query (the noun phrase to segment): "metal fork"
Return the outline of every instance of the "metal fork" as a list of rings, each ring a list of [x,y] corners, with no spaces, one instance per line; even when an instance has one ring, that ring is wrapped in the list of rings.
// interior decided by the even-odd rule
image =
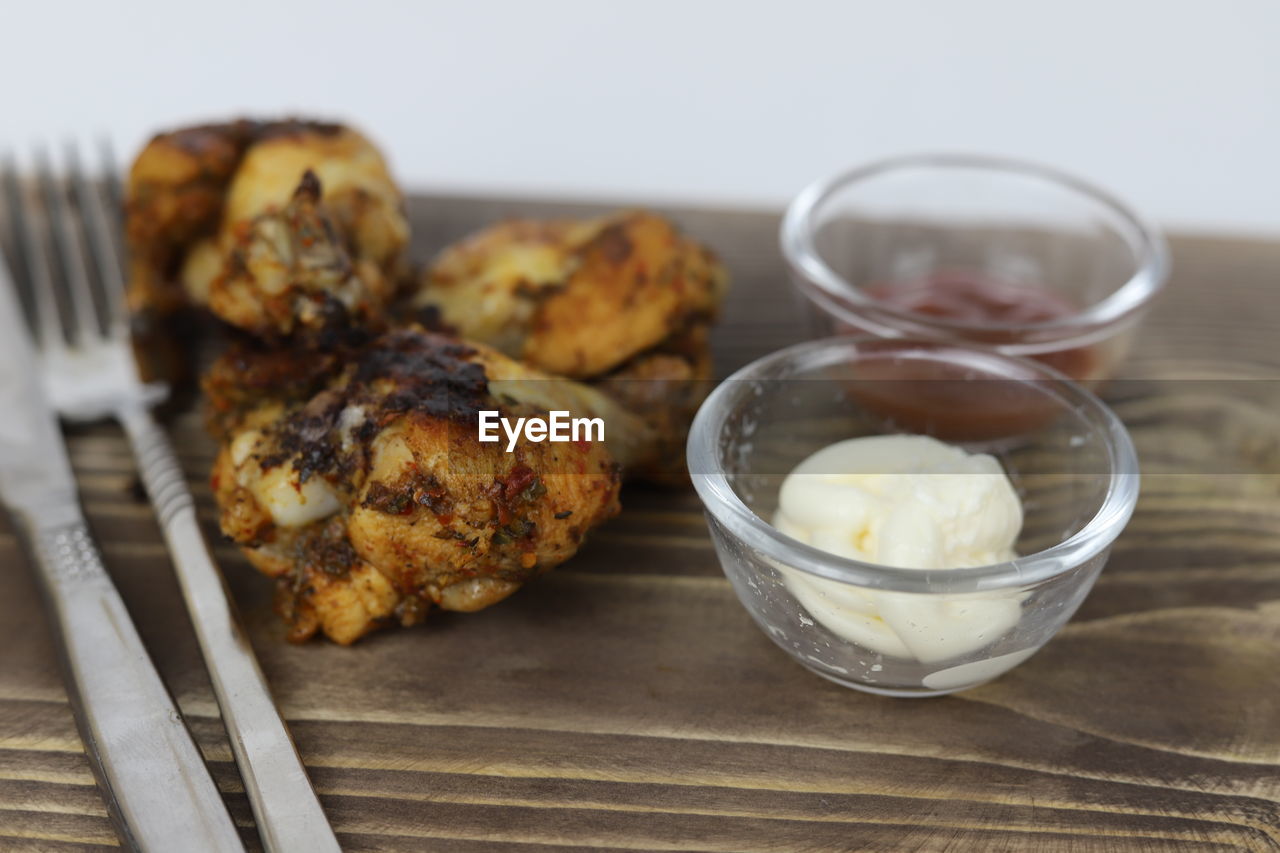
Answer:
[[[267,851],[339,851],[338,845],[235,612],[233,602],[200,529],[192,496],[166,435],[149,410],[167,395],[167,387],[141,382],[129,339],[122,267],[117,249],[119,217],[110,215],[101,193],[121,198],[107,155],[104,180],[94,183],[86,178],[74,146],[67,151],[65,177],[55,177],[46,157],[37,156],[36,177],[43,208],[28,204],[11,167],[3,176],[27,267],[36,336],[48,396],[64,420],[89,421],[112,418],[119,422],[131,443],[143,483],[162,527],[262,841]],[[56,275],[39,238],[44,230],[62,275]],[[65,299],[61,309],[54,295],[60,287]]]

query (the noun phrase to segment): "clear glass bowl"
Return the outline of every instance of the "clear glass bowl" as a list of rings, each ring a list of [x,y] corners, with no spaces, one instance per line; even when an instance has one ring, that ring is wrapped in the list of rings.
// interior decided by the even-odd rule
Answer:
[[[938,695],[979,685],[1024,661],[1052,637],[1080,605],[1104,565],[1112,543],[1131,517],[1139,489],[1137,461],[1129,435],[1117,417],[1091,393],[1045,365],[974,345],[845,337],[809,342],[768,355],[737,372],[714,390],[695,417],[688,444],[688,468],[706,511],[718,557],[741,602],[770,639],[810,670],[849,687],[896,696]],[[822,447],[846,438],[901,432],[930,435],[973,452],[991,453],[1002,464],[1022,502],[1025,519],[1013,561],[980,567],[940,570],[895,568],[839,557],[791,538],[771,525],[782,480],[797,464]],[[829,606],[852,602],[870,612],[906,612],[923,638],[950,640],[945,654],[905,652],[873,617],[851,628],[822,615]]]
[[[1010,355],[1040,359],[1086,385],[1110,378],[1128,350],[1136,326],[1168,277],[1169,253],[1161,233],[1109,193],[1053,169],[1019,161],[971,155],[921,155],[896,158],[861,167],[811,185],[789,206],[781,230],[781,244],[797,288],[806,296],[816,336],[850,333],[984,343]],[[947,278],[995,286],[997,295],[1022,294],[1057,307],[1056,315],[1028,315],[1031,320],[977,321],[930,315],[886,299],[886,294]]]

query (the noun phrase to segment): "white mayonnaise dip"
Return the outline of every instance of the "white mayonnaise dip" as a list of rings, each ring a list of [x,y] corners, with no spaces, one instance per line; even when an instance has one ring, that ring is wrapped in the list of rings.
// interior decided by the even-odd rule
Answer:
[[[828,446],[802,461],[784,480],[774,524],[780,531],[822,550],[861,561],[911,569],[948,569],[986,565],[1012,559],[1023,519],[1021,503],[998,461],[987,454],[974,455],[926,436],[890,435],[845,440]],[[837,582],[780,566],[787,587],[814,618],[834,634],[884,655],[933,663],[955,658],[989,645],[1019,622],[1022,593],[918,594],[878,591]]]

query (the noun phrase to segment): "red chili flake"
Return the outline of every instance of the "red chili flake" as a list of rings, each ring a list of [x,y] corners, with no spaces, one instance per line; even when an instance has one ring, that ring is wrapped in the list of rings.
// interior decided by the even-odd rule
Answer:
[[[528,466],[521,464],[514,467],[506,479],[503,486],[503,495],[506,500],[513,500],[532,484],[537,478],[536,473]]]

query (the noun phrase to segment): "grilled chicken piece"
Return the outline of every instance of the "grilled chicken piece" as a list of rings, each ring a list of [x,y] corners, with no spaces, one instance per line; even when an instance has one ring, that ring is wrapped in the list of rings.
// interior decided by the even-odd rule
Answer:
[[[581,379],[598,377],[714,317],[727,286],[726,272],[706,248],[682,236],[669,221],[648,213],[632,212],[590,221],[512,221],[488,228],[443,251],[428,270],[415,299],[419,307],[435,307],[443,322],[465,338],[484,342],[543,371]]]
[[[311,398],[357,356],[360,347],[368,343],[370,337],[361,330],[353,328],[344,334],[336,333],[319,347],[302,349],[276,346],[272,342],[236,335],[200,378],[204,394],[207,428],[216,441],[224,441],[243,425],[254,412],[269,404],[290,408]]]
[[[654,444],[645,448],[644,459],[628,470],[629,476],[662,485],[687,485],[689,480],[685,454],[689,429],[700,406],[714,385],[712,361],[707,339],[707,325],[696,325],[658,347],[645,352],[589,384],[604,393],[626,410],[640,417],[654,433]]]
[[[325,370],[311,362],[290,370],[279,350],[260,375],[248,370],[249,387],[234,388],[234,365],[213,373],[222,379],[208,384],[224,435],[212,478],[224,534],[240,544],[253,564],[279,582],[281,610],[292,624],[291,639],[304,640],[319,630],[338,643],[347,644],[383,624],[419,622],[432,606],[461,611],[477,610],[504,598],[528,580],[574,555],[587,531],[619,510],[620,459],[634,462],[653,450],[654,437],[649,426],[594,389],[533,371],[491,349],[415,329],[402,329],[352,347]],[[522,442],[509,454],[501,443],[479,442],[476,414],[483,409],[500,411],[505,418],[544,416],[551,407],[605,420],[607,442]],[[262,382],[267,376],[282,380],[280,394]],[[240,367],[253,357],[241,352]]]
[[[305,172],[290,202],[282,209],[261,213],[237,228],[208,287],[208,309],[225,321],[261,339],[282,339],[300,331],[315,334],[356,325],[370,330],[382,328],[387,305],[391,298],[390,282],[376,274],[360,274],[340,238],[328,206],[321,203],[321,185],[313,172]]]
[[[155,136],[139,154],[129,172],[126,203],[126,237],[130,252],[129,304],[133,314],[169,313],[187,301],[177,278],[190,246],[218,229],[226,190],[247,146],[259,131],[257,122],[240,122],[197,126]]]
[[[129,302],[136,315],[166,314],[185,304],[205,304],[230,255],[256,221],[285,209],[309,170],[325,189],[325,209],[352,267],[369,291],[388,292],[403,278],[409,231],[401,197],[377,149],[358,132],[340,125],[290,120],[269,122],[246,121],[193,127],[158,135],[140,153],[129,174],[126,205],[126,229],[131,259]]]
[[[685,482],[684,445],[692,418],[709,388],[712,369],[707,332],[727,289],[727,274],[708,249],[681,235],[669,221],[646,212],[628,212],[594,220],[512,221],[488,228],[444,250],[425,274],[414,300],[419,309],[433,309],[442,324],[469,339],[484,342],[539,369],[591,382],[643,418],[659,433],[659,451],[631,473],[655,482]]]

